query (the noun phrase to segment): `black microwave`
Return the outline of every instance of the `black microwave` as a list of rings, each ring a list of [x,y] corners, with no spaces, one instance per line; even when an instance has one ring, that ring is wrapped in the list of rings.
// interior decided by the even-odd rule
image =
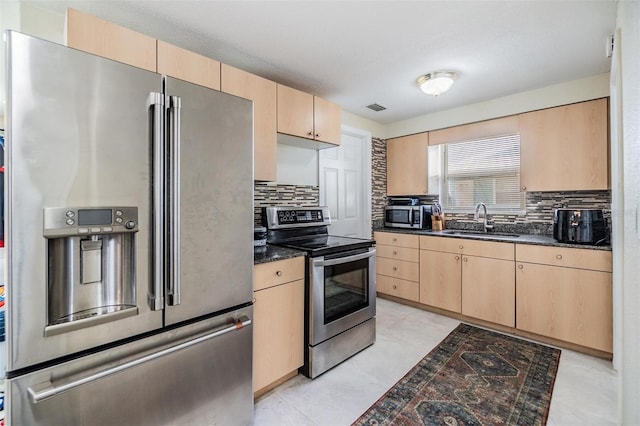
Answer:
[[[394,205],[385,207],[385,227],[411,228],[414,229],[432,229],[432,224],[431,218],[432,212],[432,206],[430,205],[404,206]]]

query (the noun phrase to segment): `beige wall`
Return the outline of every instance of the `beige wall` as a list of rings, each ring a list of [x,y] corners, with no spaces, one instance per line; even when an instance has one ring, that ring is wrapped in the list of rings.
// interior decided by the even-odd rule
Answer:
[[[342,111],[342,124],[349,127],[363,130],[369,132],[373,138],[380,138],[384,139],[386,136],[386,129],[384,125],[375,121],[364,118],[348,112],[346,111]]]
[[[638,53],[640,49],[640,1],[619,1],[617,13],[616,53],[620,54],[612,70],[612,147],[612,215],[614,226],[612,237],[614,260],[614,352],[619,381],[618,395],[620,416],[617,424],[640,425],[640,328],[640,252],[640,57]]]
[[[64,36],[64,16],[46,11],[21,2],[13,1],[4,1],[0,0],[0,33],[4,33],[7,30],[13,30],[18,31],[51,41],[62,44]],[[0,128],[4,128],[4,112],[5,90],[4,84],[5,78],[5,60],[4,43],[0,54]]]
[[[21,11],[20,22],[21,26],[20,31],[34,36],[40,38],[62,44],[64,43],[64,37],[65,19],[64,15],[53,13],[21,2]]]

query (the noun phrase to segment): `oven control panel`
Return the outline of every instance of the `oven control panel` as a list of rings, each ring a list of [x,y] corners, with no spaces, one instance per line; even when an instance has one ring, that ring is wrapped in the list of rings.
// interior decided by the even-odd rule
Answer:
[[[263,212],[263,217],[265,220],[267,228],[271,229],[329,225],[330,223],[330,216],[328,207],[266,207]]]

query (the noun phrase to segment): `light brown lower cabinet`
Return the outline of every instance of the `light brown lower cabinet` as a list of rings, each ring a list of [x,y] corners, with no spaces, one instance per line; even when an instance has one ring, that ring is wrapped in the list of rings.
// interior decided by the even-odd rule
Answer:
[[[517,317],[516,327],[522,330],[611,353],[612,347],[612,274],[608,272],[518,262],[516,269]]]
[[[461,311],[462,290],[461,285],[462,276],[461,259],[461,254],[448,253],[435,251],[420,250],[420,303],[458,313],[462,312]]]
[[[511,327],[515,327],[515,287],[514,264],[513,260],[507,260],[469,256],[462,256],[462,314],[487,321]]]
[[[256,265],[254,269],[254,288],[259,289],[255,291],[253,330],[254,336],[254,393],[259,393],[289,375],[294,373],[304,364],[304,256],[292,259]],[[269,287],[264,287],[264,283],[268,283]],[[287,282],[281,281],[295,279]]]
[[[511,327],[515,326],[515,303],[514,244],[507,243],[425,236],[420,236],[420,303],[487,321]]]

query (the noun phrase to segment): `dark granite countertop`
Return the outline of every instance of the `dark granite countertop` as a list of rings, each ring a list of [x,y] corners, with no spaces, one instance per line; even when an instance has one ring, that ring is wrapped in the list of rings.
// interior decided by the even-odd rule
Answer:
[[[264,263],[288,259],[300,256],[305,256],[305,252],[298,250],[281,247],[270,245],[259,247],[254,247],[254,265]]]
[[[476,233],[467,233],[467,231],[461,230],[448,229],[443,231],[423,230],[418,230],[397,228],[375,227],[374,231],[408,234],[436,236],[455,238],[475,239],[489,241],[510,242],[522,244],[542,245],[560,247],[611,251],[611,245],[602,245],[596,246],[592,245],[560,243],[551,236],[547,235],[525,234],[495,235],[490,232],[484,235],[479,235]],[[456,231],[462,231],[459,234],[455,234]]]

